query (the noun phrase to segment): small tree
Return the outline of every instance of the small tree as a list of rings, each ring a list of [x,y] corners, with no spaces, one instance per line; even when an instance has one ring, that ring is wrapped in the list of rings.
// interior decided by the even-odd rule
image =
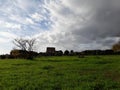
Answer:
[[[27,40],[28,47],[28,51],[33,51],[36,40],[37,39],[29,39],[31,40]]]
[[[16,38],[18,39],[14,39],[13,42],[16,47],[20,49],[21,50],[14,50],[11,52],[16,51],[17,51],[17,57],[20,57],[29,59],[33,59],[35,55],[36,54],[32,54],[36,52],[33,52],[33,51],[36,41],[36,39],[28,39],[20,38]],[[21,51],[22,51],[22,52],[21,53]],[[20,53],[19,54],[19,52],[20,52]],[[25,53],[24,54],[24,52],[25,52]]]
[[[27,40],[22,38],[18,39],[19,38],[13,40],[13,44],[18,48],[22,50],[25,50],[26,52],[27,48]]]

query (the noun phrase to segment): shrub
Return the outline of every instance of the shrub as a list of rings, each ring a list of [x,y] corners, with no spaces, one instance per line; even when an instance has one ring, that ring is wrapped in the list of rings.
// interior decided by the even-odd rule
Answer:
[[[69,55],[69,51],[67,50],[65,50],[64,55],[68,55],[67,56]]]
[[[6,59],[6,56],[4,55],[0,55],[0,59]]]

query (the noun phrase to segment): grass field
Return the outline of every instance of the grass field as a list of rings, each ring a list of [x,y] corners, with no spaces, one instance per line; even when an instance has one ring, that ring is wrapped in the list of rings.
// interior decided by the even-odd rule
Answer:
[[[20,59],[8,60],[0,60],[0,90],[120,90],[120,56],[87,56],[84,58],[80,58],[73,56],[64,56],[62,57],[43,57],[37,58],[34,60],[24,60]]]

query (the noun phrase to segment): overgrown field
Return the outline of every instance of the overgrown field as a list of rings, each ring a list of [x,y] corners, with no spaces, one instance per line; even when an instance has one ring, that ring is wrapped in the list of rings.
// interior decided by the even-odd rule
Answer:
[[[43,57],[37,58],[34,60],[24,60],[20,59],[8,60],[0,60],[0,90],[120,90],[120,56],[87,56],[84,58],[79,58],[76,56],[64,56],[62,57]]]

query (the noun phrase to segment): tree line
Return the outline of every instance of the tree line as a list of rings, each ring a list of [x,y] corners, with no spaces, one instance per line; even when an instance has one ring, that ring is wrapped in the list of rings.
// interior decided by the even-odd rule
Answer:
[[[36,45],[36,40],[35,38],[29,39],[22,38],[18,38],[13,40],[13,44],[15,45],[17,49],[15,49],[11,50],[10,55],[0,55],[1,60],[2,59],[9,58],[13,59],[14,58],[20,58],[29,59],[33,59],[34,57],[41,56],[64,56],[62,55],[67,56],[75,56],[84,57],[84,55],[120,55],[120,42],[117,43],[113,45],[111,49],[107,50],[87,50],[79,52],[75,52],[72,50],[68,51],[70,50],[65,50],[64,52],[61,50],[53,52],[55,53],[42,52],[38,53],[34,51],[35,43]]]

